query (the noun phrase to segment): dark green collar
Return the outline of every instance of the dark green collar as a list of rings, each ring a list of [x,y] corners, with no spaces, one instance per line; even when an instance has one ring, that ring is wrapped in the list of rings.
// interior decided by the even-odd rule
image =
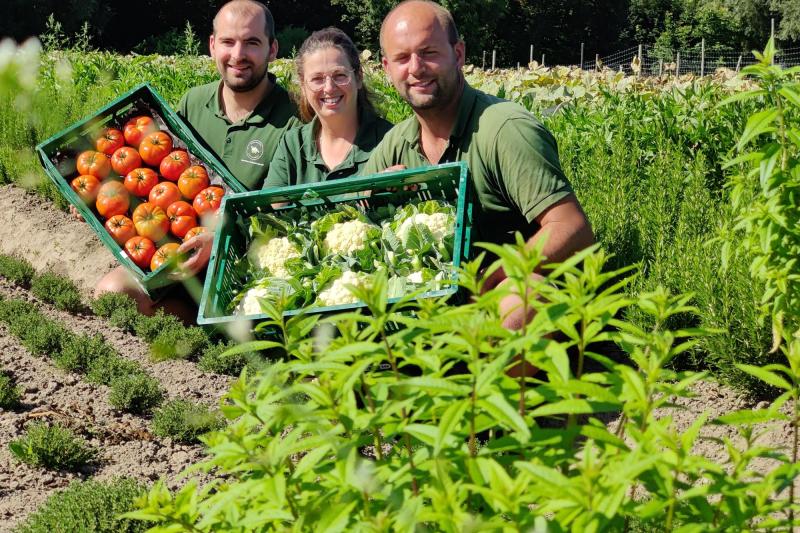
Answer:
[[[359,125],[353,146],[347,156],[337,168],[348,166],[355,166],[368,160],[371,151],[365,151],[362,147],[366,146],[375,147],[380,140],[377,126],[375,128],[376,115],[370,111],[365,110],[361,112]],[[317,148],[316,137],[320,124],[316,115],[312,121],[302,127],[301,134],[301,150],[306,161],[327,168]]]

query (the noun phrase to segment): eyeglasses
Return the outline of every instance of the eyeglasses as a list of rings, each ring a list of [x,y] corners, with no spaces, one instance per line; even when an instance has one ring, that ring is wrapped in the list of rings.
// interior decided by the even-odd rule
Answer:
[[[345,87],[351,83],[353,71],[351,70],[342,70],[326,74],[318,74],[305,81],[306,86],[313,91],[318,91],[323,89],[328,78],[338,87]]]

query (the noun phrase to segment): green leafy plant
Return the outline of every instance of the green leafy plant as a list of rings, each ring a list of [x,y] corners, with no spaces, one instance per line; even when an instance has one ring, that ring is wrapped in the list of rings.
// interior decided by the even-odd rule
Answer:
[[[147,413],[162,402],[164,394],[158,380],[141,371],[130,374],[117,375],[110,383],[111,390],[109,396],[109,403],[115,408],[139,414]]]
[[[0,275],[16,284],[27,288],[35,274],[35,270],[31,264],[23,258],[15,256],[0,254]]]
[[[186,327],[180,326],[173,328],[169,328],[161,332],[152,342],[150,347],[151,357],[154,361],[159,361],[171,359],[183,359],[195,356],[200,353],[209,345],[209,338],[205,331],[199,327]]]
[[[4,410],[14,409],[19,406],[21,395],[21,391],[14,381],[11,375],[5,372],[0,372],[0,409],[6,409]]]
[[[51,533],[55,531],[90,531],[100,533],[126,533],[145,532],[152,524],[118,517],[123,513],[134,509],[134,501],[146,491],[146,487],[133,479],[125,478],[118,478],[107,482],[100,482],[92,480],[82,481],[73,481],[67,488],[52,495],[20,524],[14,529],[15,533]]]
[[[198,367],[203,371],[234,376],[238,376],[246,366],[252,371],[256,371],[268,364],[264,356],[257,352],[249,352],[227,353],[237,345],[232,342],[218,342],[208,346],[204,351],[198,361]]]
[[[128,294],[113,292],[106,292],[95,298],[91,303],[91,308],[95,315],[106,319],[111,318],[114,312],[122,308],[128,308],[132,306],[135,308],[135,302]]]
[[[100,334],[93,335],[71,335],[63,344],[60,352],[52,356],[56,365],[65,370],[85,374],[95,365],[95,361],[101,360],[104,361],[111,357],[115,356],[119,357],[114,348],[110,346]]]
[[[35,466],[51,469],[76,471],[95,457],[96,451],[92,448],[82,439],[74,434],[72,430],[57,423],[33,422],[27,427],[26,432],[20,439],[14,440],[9,443],[9,448],[13,455],[20,461]]]
[[[139,363],[125,358],[116,353],[94,358],[88,362],[87,376],[87,380],[94,383],[109,385],[118,378],[131,375],[136,375],[144,373],[143,369]]]
[[[245,372],[231,389],[222,408],[230,425],[205,437],[209,458],[197,467],[225,478],[202,487],[192,482],[173,494],[159,482],[141,502],[142,509],[127,516],[158,522],[159,527],[205,531],[246,529],[337,530],[482,530],[622,531],[658,521],[664,531],[699,529],[786,528],[793,520],[784,490],[794,482],[799,468],[785,453],[756,443],[755,423],[779,418],[777,403],[763,412],[739,411],[711,421],[732,426],[745,443],[724,442],[728,457],[713,463],[693,450],[708,416],[702,416],[687,430],[659,412],[670,409],[676,397],[685,397],[703,374],[670,369],[673,359],[691,349],[705,330],[666,327],[675,317],[696,312],[686,296],[672,296],[664,288],[629,298],[622,291],[634,281],[629,269],[609,270],[605,254],[588,249],[560,265],[542,266],[541,247],[526,247],[520,238],[516,247],[489,246],[510,279],[507,288],[481,293],[478,260],[466,266],[460,282],[476,296],[467,304],[451,308],[442,300],[401,301],[388,305],[387,277],[379,275],[370,289],[352,289],[368,305],[369,315],[346,313],[325,319],[302,314],[282,319],[283,299],[265,305],[266,326],[279,330],[279,338],[241,345],[234,350],[282,349],[288,357],[251,377]],[[522,330],[504,329],[498,303],[509,291],[529,295],[520,303],[535,316]],[[630,357],[620,364],[596,351],[597,342],[614,339]],[[753,462],[760,457],[773,457],[777,466],[764,476],[753,475]],[[632,308],[650,317],[648,329],[618,317]],[[322,324],[336,329],[336,335],[308,335]],[[519,357],[540,370],[532,375],[517,367]],[[608,413],[620,413],[615,428],[603,422]],[[538,269],[546,279],[529,276]]]
[[[201,435],[224,427],[225,423],[220,413],[210,410],[207,406],[193,403],[186,400],[176,399],[168,402],[153,413],[152,430],[155,435],[162,437],[170,437],[177,441],[185,443],[195,443]]]
[[[34,278],[31,284],[31,290],[36,297],[46,302],[51,303],[58,309],[74,313],[81,310],[83,306],[81,295],[79,291],[72,280],[64,276],[46,272]]]

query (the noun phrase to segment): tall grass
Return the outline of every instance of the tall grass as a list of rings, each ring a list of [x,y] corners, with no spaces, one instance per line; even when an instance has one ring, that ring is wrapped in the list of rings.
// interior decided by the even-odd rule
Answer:
[[[631,287],[631,292],[649,291],[661,284],[676,293],[691,292],[701,317],[672,317],[670,327],[704,326],[720,331],[700,340],[698,347],[676,364],[711,368],[727,381],[759,397],[767,391],[733,367],[736,362],[764,363],[772,359],[767,355],[770,333],[758,318],[755,301],[760,291],[747,274],[747,265],[735,264],[724,278],[719,275],[719,246],[706,244],[730,218],[722,165],[756,103],[717,106],[730,91],[730,84],[704,79],[662,87],[651,81],[629,83],[616,76],[588,77],[554,71],[529,75],[510,72],[505,85],[496,78],[469,73],[469,81],[480,88],[515,99],[540,116],[558,139],[562,164],[605,249],[614,255],[610,267],[641,263],[641,275]],[[100,52],[56,51],[42,56],[37,88],[27,100],[16,94],[0,93],[0,183],[14,182],[36,190],[63,206],[63,201],[43,173],[32,147],[140,83],[148,82],[174,106],[187,88],[218,79],[213,63],[208,57],[121,56]],[[366,76],[381,111],[394,123],[410,115],[410,110],[389,84],[377,64],[367,64]],[[291,61],[280,60],[269,67],[285,86],[292,84]],[[649,319],[644,315],[627,317],[645,327]],[[562,103],[558,111],[551,114],[553,103]]]

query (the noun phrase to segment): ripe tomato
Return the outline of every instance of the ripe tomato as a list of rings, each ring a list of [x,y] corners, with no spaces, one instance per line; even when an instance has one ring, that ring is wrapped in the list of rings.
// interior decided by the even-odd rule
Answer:
[[[109,128],[95,141],[97,151],[101,152],[108,156],[110,156],[118,149],[124,146],[124,141],[123,134],[120,130]]]
[[[96,202],[96,207],[99,214],[106,218],[110,218],[115,215],[127,213],[130,206],[130,201],[129,194],[121,182],[115,181],[107,181],[100,185]]]
[[[151,259],[150,266],[151,271],[155,271],[163,264],[172,258],[177,255],[177,251],[180,245],[177,243],[167,243],[160,247],[155,253]]]
[[[209,186],[209,178],[206,169],[202,166],[196,165],[190,167],[181,174],[177,183],[179,189],[183,196],[191,200],[195,198],[199,192]]]
[[[138,116],[130,119],[124,127],[124,137],[127,144],[132,146],[138,148],[143,138],[150,133],[157,131],[159,129],[151,117],[147,116]]]
[[[165,211],[169,205],[181,199],[181,194],[178,188],[174,183],[167,181],[162,181],[152,188],[149,194],[149,202],[159,206]]]
[[[80,175],[92,175],[100,179],[107,177],[111,170],[109,159],[105,154],[97,151],[89,150],[81,153],[77,159],[77,169]]]
[[[145,136],[142,140],[139,146],[139,152],[143,161],[149,165],[158,167],[162,161],[173,148],[173,142],[170,135],[162,131],[156,131]]]
[[[147,197],[152,189],[158,182],[158,176],[155,171],[149,168],[137,168],[127,174],[124,179],[124,186],[129,192],[139,197]]]
[[[111,165],[114,171],[121,176],[125,176],[133,170],[142,166],[141,158],[137,150],[128,146],[124,146],[115,151],[111,157]]]
[[[80,175],[71,181],[71,187],[85,203],[90,204],[96,200],[100,185],[100,181],[95,177],[91,175]]]
[[[195,226],[188,231],[183,238],[183,243],[198,235],[207,232],[207,228],[203,226]]]
[[[172,234],[179,238],[183,238],[189,230],[197,226],[196,213],[190,204],[184,201],[177,201],[170,205],[167,210],[167,215],[170,221],[170,230]]]
[[[143,269],[147,269],[155,252],[155,246],[152,240],[141,236],[135,236],[125,242],[124,246],[127,253],[136,265]]]
[[[197,194],[193,201],[193,206],[196,212],[200,217],[208,213],[216,213],[220,206],[221,200],[224,194],[224,189],[216,186],[212,186],[204,189]]]
[[[163,208],[148,202],[144,202],[135,208],[132,217],[135,228],[138,235],[149,238],[153,241],[159,241],[165,237],[170,226],[169,219]]]
[[[115,215],[107,220],[104,225],[106,229],[115,241],[122,246],[130,239],[136,236],[136,231],[132,220],[124,215]]]
[[[177,181],[183,171],[191,166],[189,155],[185,150],[175,150],[170,153],[161,161],[159,169],[162,176],[166,179],[172,181]]]

